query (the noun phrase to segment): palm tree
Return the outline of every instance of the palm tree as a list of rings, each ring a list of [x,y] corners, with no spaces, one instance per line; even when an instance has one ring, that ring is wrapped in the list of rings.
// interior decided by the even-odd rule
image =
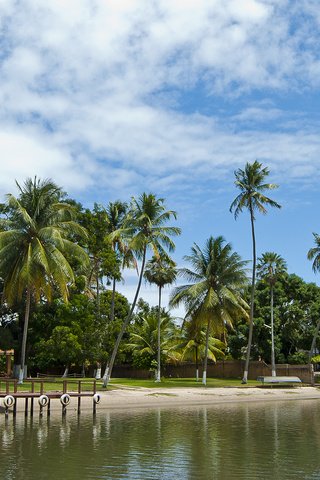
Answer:
[[[157,366],[156,383],[161,381],[161,329],[160,330],[161,322],[161,296],[163,287],[166,285],[172,284],[176,279],[177,274],[176,265],[174,261],[166,254],[161,254],[163,255],[153,256],[146,265],[144,276],[149,283],[157,285],[158,289],[158,338],[157,361]]]
[[[129,341],[126,345],[126,349],[132,351],[135,357],[139,358],[139,364],[143,360],[149,364],[143,366],[146,368],[150,368],[158,355],[159,350],[167,358],[171,360],[176,360],[174,345],[174,341],[176,338],[177,328],[169,314],[162,309],[160,317],[161,340],[160,349],[158,343],[159,314],[152,309],[151,311],[143,315],[135,324],[130,335]],[[156,371],[156,379],[158,378]]]
[[[198,383],[199,377],[199,360],[205,358],[206,337],[206,333],[202,326],[197,324],[192,318],[188,321],[184,321],[181,330],[181,340],[176,347],[176,352],[181,352],[180,357],[182,361],[186,359],[193,361],[196,367],[196,380]],[[208,343],[208,358],[216,363],[217,355],[224,356],[224,351],[226,344],[220,340],[211,336],[210,335]]]
[[[248,318],[247,305],[242,296],[242,290],[247,281],[245,266],[247,262],[243,261],[237,253],[232,251],[231,243],[226,243],[222,235],[216,238],[210,237],[202,251],[197,244],[193,245],[190,256],[184,256],[185,260],[191,263],[193,269],[185,268],[179,270],[180,274],[189,280],[190,284],[177,287],[173,291],[170,302],[170,306],[175,307],[183,303],[186,309],[186,319],[191,319],[199,325],[206,326],[206,336],[204,362],[203,377],[202,383],[206,385],[207,364],[210,335],[215,334],[222,335],[227,327],[232,327],[234,320],[240,317]]]
[[[240,169],[235,171],[235,185],[241,192],[232,203],[230,207],[230,212],[234,212],[235,219],[244,209],[248,209],[250,214],[252,242],[252,247],[253,251],[252,258],[253,263],[252,272],[250,310],[250,317],[248,342],[245,366],[242,383],[247,383],[250,355],[251,349],[253,328],[254,308],[255,287],[256,267],[256,245],[254,224],[256,211],[263,214],[267,213],[265,205],[278,208],[282,207],[276,202],[264,195],[264,192],[270,190],[277,188],[277,185],[269,183],[264,183],[269,174],[269,170],[256,160],[253,164],[246,163],[244,170]]]
[[[23,383],[28,326],[32,299],[38,303],[42,297],[51,300],[54,289],[58,290],[64,301],[68,299],[68,286],[74,282],[74,275],[70,260],[75,261],[86,266],[88,262],[88,257],[84,250],[69,239],[74,234],[84,238],[86,231],[73,220],[74,209],[69,205],[60,201],[63,191],[51,180],[42,181],[36,178],[32,179],[27,179],[22,187],[17,183],[20,194],[18,199],[9,193],[6,198],[6,202],[9,212],[8,218],[2,221],[4,231],[0,232],[0,274],[4,281],[3,296],[8,305],[13,305],[15,301],[25,300],[25,309],[19,378],[19,383]]]
[[[258,260],[257,270],[257,274],[260,279],[265,280],[269,284],[270,290],[270,301],[271,323],[271,362],[272,376],[276,376],[275,358],[274,337],[274,286],[280,275],[284,274],[286,271],[286,263],[284,259],[279,255],[274,252],[265,252]]]
[[[122,268],[128,268],[133,267],[137,269],[137,263],[133,253],[122,239],[121,230],[123,228],[126,218],[128,207],[127,203],[118,200],[114,202],[109,202],[106,211],[106,216],[107,228],[109,235],[112,235],[111,245],[113,250],[121,259],[121,264]],[[112,294],[110,310],[110,320],[113,322],[114,318],[115,298],[116,286],[117,281],[121,280],[121,275],[114,274],[112,280]]]
[[[158,256],[165,252],[165,247],[170,251],[174,250],[175,246],[171,236],[179,235],[181,232],[180,228],[163,225],[172,218],[176,219],[176,211],[166,210],[163,198],[158,198],[153,194],[149,194],[143,193],[138,199],[132,198],[131,205],[123,227],[109,236],[111,240],[118,238],[120,234],[129,250],[132,250],[137,258],[141,259],[141,264],[139,277],[136,291],[132,305],[128,315],[125,320],[119,333],[110,359],[108,372],[104,377],[104,381],[103,386],[106,387],[110,377],[121,339],[132,317],[139,294],[145,267],[147,253],[148,249],[152,250],[154,254]]]
[[[320,269],[320,235],[316,233],[313,233],[315,246],[310,249],[309,250],[307,256],[308,260],[313,260],[312,268],[314,273],[317,273]],[[320,320],[319,318],[313,337],[309,354],[309,359],[311,362],[311,357],[313,356],[316,344],[317,339],[320,329]]]

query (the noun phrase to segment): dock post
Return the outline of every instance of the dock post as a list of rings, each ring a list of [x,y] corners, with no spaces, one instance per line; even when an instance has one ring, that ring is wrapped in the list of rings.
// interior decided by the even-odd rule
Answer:
[[[77,409],[78,416],[81,412],[81,380],[79,380],[78,383],[78,410]]]
[[[34,406],[34,399],[32,395],[30,405],[30,413],[31,417],[33,416]],[[34,393],[34,380],[31,380],[32,384],[31,385],[31,393]]]

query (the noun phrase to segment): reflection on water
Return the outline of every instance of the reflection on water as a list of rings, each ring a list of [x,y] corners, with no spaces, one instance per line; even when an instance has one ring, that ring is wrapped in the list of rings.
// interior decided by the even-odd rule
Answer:
[[[99,411],[96,416],[67,414],[64,418],[59,416],[26,418],[18,415],[16,419],[10,417],[7,422],[3,414],[0,418],[0,476],[6,480],[25,479],[132,479],[220,479],[224,480],[265,479],[281,480],[306,479],[311,480],[320,479],[320,403],[316,401],[284,402],[261,404],[248,404],[170,409],[156,409],[144,411],[121,412]]]

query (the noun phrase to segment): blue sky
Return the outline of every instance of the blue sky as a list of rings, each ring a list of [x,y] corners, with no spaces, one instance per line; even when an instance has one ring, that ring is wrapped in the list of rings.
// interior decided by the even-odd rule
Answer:
[[[88,207],[95,201],[104,204],[119,198],[125,200],[144,191],[151,191],[166,198],[168,208],[177,210],[183,233],[177,241],[176,259],[179,264],[195,240],[201,247],[209,236],[223,235],[246,260],[251,258],[250,218],[244,213],[236,222],[229,212],[230,204],[237,193],[234,186],[234,170],[257,159],[270,168],[270,180],[280,186],[271,196],[283,206],[281,211],[271,210],[266,217],[258,216],[256,224],[258,255],[267,250],[276,251],[286,259],[289,271],[298,274],[308,281],[319,281],[306,258],[307,251],[313,244],[312,231],[320,232],[320,221],[318,217],[320,145],[319,128],[320,49],[320,10],[318,0],[93,0],[23,0],[0,0],[0,134],[1,158],[0,195],[14,191],[14,180],[22,181],[28,176],[51,177],[71,195]],[[132,271],[121,289],[130,297],[133,293],[135,279]],[[154,302],[155,292],[145,286],[142,295]]]

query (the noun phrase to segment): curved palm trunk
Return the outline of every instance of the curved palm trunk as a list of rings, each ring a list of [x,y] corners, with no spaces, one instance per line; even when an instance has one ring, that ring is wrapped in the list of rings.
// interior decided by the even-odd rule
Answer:
[[[162,289],[160,285],[159,287],[159,291],[158,312],[158,323],[157,328],[158,326],[157,339],[157,344],[158,342],[157,349],[157,367],[156,382],[161,382],[161,331],[161,293]]]
[[[27,288],[26,301],[26,305],[24,321],[23,336],[22,340],[21,357],[21,362],[20,367],[18,384],[23,384],[24,374],[25,365],[26,347],[27,340],[28,326],[30,313],[31,295],[31,291],[30,287]]]
[[[271,285],[270,293],[270,297],[271,319],[271,360],[272,376],[274,377],[276,376],[275,357],[274,335],[274,306],[273,308],[274,300],[274,292],[273,285]]]
[[[202,381],[203,384],[206,385],[207,373],[207,369],[208,353],[209,341],[210,323],[211,323],[209,318],[207,326],[206,339],[205,353],[204,360],[203,376]]]
[[[254,219],[253,210],[250,202],[250,212],[251,226],[252,238],[253,260],[252,278],[251,287],[250,312],[249,326],[249,330],[246,359],[244,373],[242,381],[243,384],[246,384],[248,379],[248,374],[250,357],[252,341],[253,327],[254,307],[255,287],[256,265],[256,246],[254,224]]]
[[[109,364],[106,369],[105,373],[103,377],[103,387],[106,388],[109,380],[111,377],[113,367],[120,343],[124,333],[132,317],[138,298],[143,276],[146,258],[146,247],[144,247],[141,269],[138,283],[137,288],[133,302],[129,313],[125,319],[122,326],[117,338],[111,357]]]

